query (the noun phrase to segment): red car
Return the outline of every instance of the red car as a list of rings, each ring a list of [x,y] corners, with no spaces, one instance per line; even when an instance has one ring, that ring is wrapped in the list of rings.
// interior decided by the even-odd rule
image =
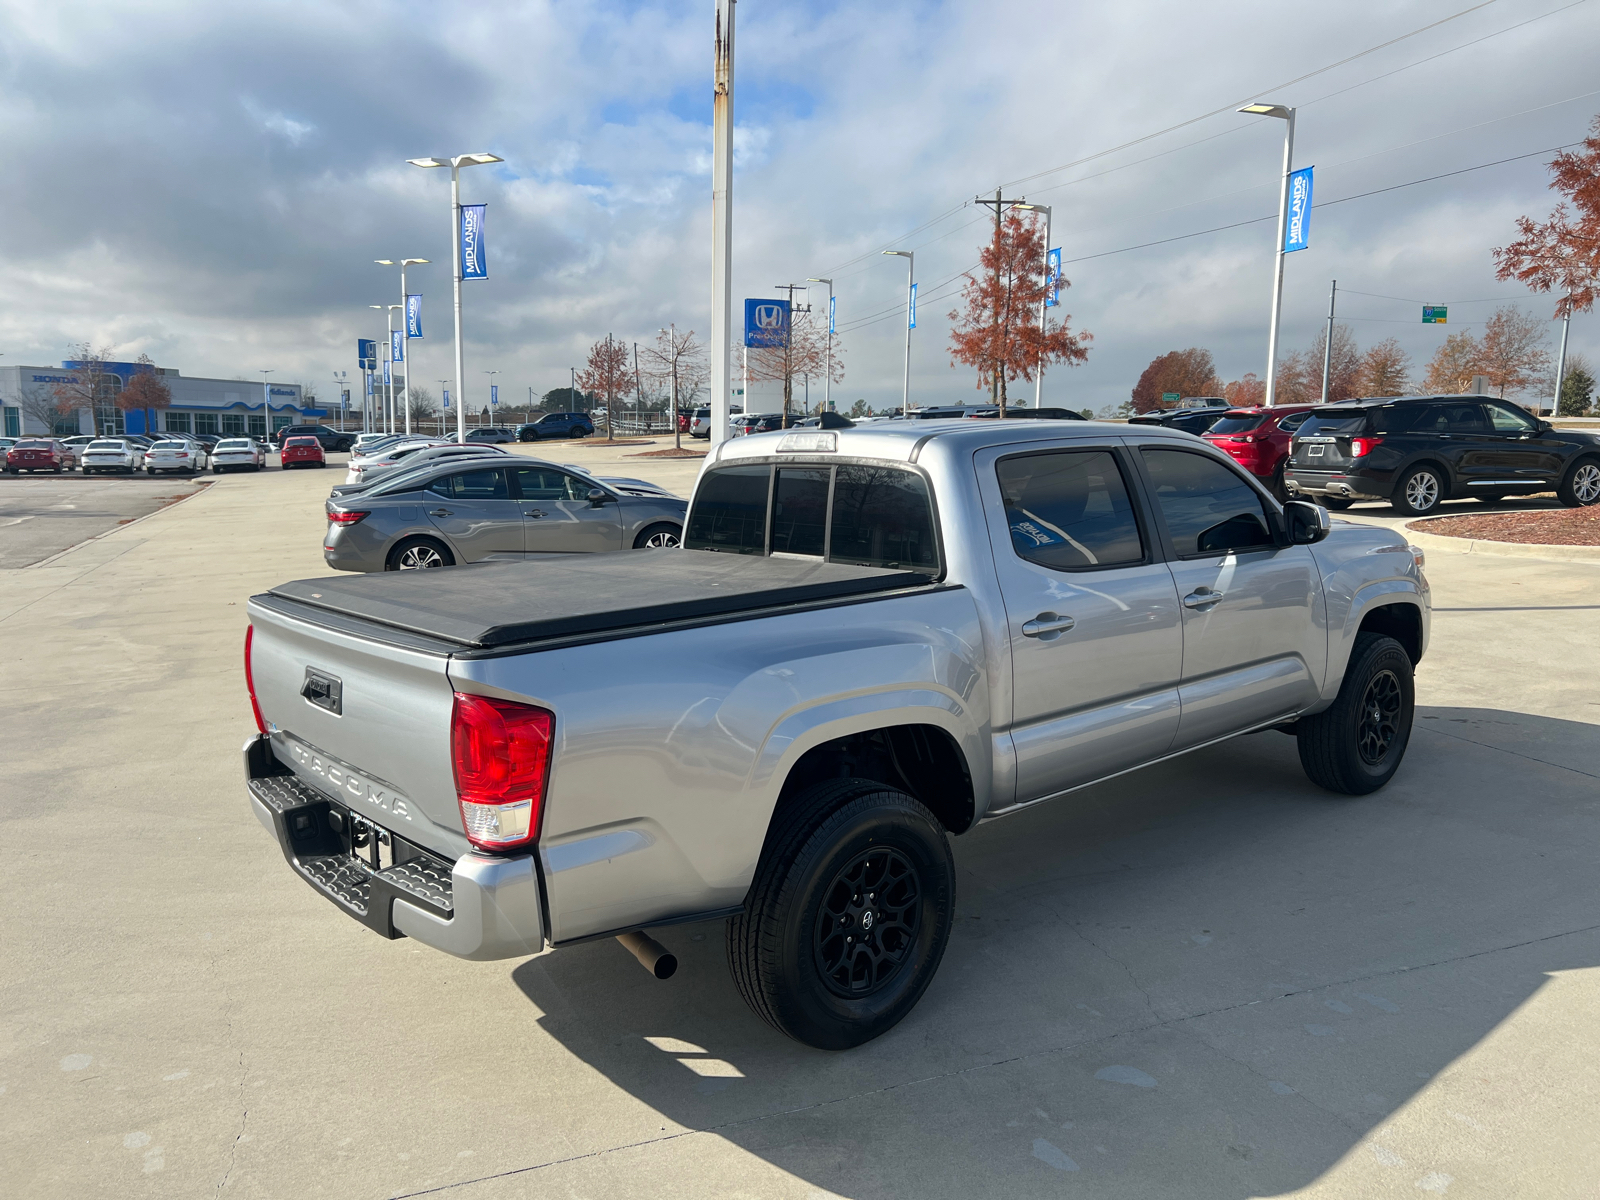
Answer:
[[[1258,407],[1229,409],[1201,436],[1225,452],[1245,469],[1254,475],[1280,500],[1287,499],[1283,476],[1293,434],[1306,419],[1315,405],[1281,405],[1270,408]]]
[[[285,438],[280,454],[281,465],[285,469],[294,466],[305,466],[314,465],[319,468],[326,467],[326,459],[322,446],[315,436],[296,436]]]
[[[56,439],[38,438],[26,438],[19,441],[8,450],[6,457],[6,469],[8,473],[16,474],[22,471],[51,471],[56,473],[75,470],[79,464],[79,457],[75,448]]]

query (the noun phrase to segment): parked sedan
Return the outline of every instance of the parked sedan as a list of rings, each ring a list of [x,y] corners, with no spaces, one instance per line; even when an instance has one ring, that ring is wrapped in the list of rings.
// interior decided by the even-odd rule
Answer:
[[[159,473],[196,473],[205,469],[208,464],[207,448],[201,443],[188,439],[170,439],[156,442],[145,455],[144,466],[146,473],[153,476]]]
[[[487,451],[494,452],[499,448],[479,446],[464,447],[457,443],[442,439],[416,439],[401,441],[378,452],[351,459],[347,465],[347,474],[344,484],[367,486],[425,451],[454,447],[460,450]]]
[[[6,470],[13,475],[22,472],[49,471],[59,473],[76,469],[79,461],[76,450],[58,439],[48,438],[22,438],[6,452]]]
[[[120,473],[131,474],[143,468],[145,452],[143,447],[131,440],[119,439],[97,439],[89,442],[83,453],[82,468],[84,475],[99,473]]]
[[[543,555],[675,547],[680,541],[687,503],[676,497],[634,494],[553,464],[520,458],[505,462],[442,463],[435,471],[409,473],[357,494],[329,499],[325,506],[329,523],[324,543],[325,562],[335,569],[354,571],[422,569],[493,559],[520,559]]]
[[[219,441],[212,453],[212,469],[215,474],[236,470],[246,470],[259,471],[267,465],[267,451],[264,444],[249,438],[231,438]]]
[[[283,468],[287,469],[293,466],[315,466],[320,469],[326,467],[326,456],[322,445],[314,435],[287,437],[283,442],[280,454],[280,461]]]
[[[509,428],[494,426],[484,426],[468,430],[465,439],[467,443],[496,445],[517,442],[519,438],[518,432]]]

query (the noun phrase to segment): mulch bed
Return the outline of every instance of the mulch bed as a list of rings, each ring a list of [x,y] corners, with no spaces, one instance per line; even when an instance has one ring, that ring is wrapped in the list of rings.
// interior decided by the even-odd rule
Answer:
[[[704,458],[708,452],[684,448],[670,447],[665,449],[641,452],[628,455],[628,457],[658,457],[681,458]]]
[[[1445,517],[1412,524],[1408,527],[1417,531],[1446,536],[1524,544],[1587,546],[1600,546],[1600,504],[1591,507]]]

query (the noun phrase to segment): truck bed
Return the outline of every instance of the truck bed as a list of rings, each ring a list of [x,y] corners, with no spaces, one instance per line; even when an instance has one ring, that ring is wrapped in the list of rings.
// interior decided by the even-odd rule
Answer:
[[[492,561],[440,570],[333,576],[292,581],[254,598],[255,602],[288,614],[396,631],[418,647],[452,653],[501,650],[580,636],[613,635],[636,629],[708,618],[724,618],[801,604],[840,601],[933,584],[928,574],[808,560],[715,554],[701,551],[625,551],[521,561]]]

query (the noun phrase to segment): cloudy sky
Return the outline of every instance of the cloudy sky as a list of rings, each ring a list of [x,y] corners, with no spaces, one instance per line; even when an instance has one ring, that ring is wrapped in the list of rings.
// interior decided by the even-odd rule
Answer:
[[[905,266],[879,249],[915,249],[921,290],[911,389],[925,403],[974,398],[972,371],[949,366],[946,314],[986,232],[972,197],[995,189],[1050,205],[1072,284],[1063,308],[1096,339],[1087,364],[1046,377],[1045,402],[1097,408],[1122,401],[1151,357],[1189,344],[1209,347],[1226,379],[1264,368],[1273,221],[1127,249],[1275,214],[1283,123],[1230,111],[1256,97],[1299,106],[1295,165],[1317,165],[1311,250],[1289,256],[1282,333],[1289,350],[1309,344],[1325,317],[1330,278],[1361,345],[1396,335],[1420,365],[1449,331],[1473,325],[1509,299],[1547,316],[1553,302],[1494,279],[1489,249],[1511,240],[1515,216],[1548,212],[1548,149],[1580,141],[1600,106],[1600,0],[1343,0],[1342,4],[921,2],[745,1],[738,6],[734,295],[756,297],[817,274],[834,276],[849,371],[835,399],[899,402]],[[398,274],[373,258],[428,257],[410,280],[425,296],[426,341],[412,344],[417,378],[436,388],[450,366],[448,174],[405,166],[406,157],[492,150],[507,162],[463,171],[464,200],[488,203],[489,280],[465,284],[468,396],[486,397],[490,369],[508,398],[563,385],[594,339],[646,340],[669,321],[705,333],[709,322],[712,3],[213,3],[9,0],[0,4],[0,133],[7,147],[0,254],[0,362],[53,363],[83,339],[193,374],[327,382],[383,324],[367,306],[397,299]],[[1573,346],[1600,358],[1600,314],[1573,321]],[[1421,302],[1449,304],[1447,329],[1420,325]]]

